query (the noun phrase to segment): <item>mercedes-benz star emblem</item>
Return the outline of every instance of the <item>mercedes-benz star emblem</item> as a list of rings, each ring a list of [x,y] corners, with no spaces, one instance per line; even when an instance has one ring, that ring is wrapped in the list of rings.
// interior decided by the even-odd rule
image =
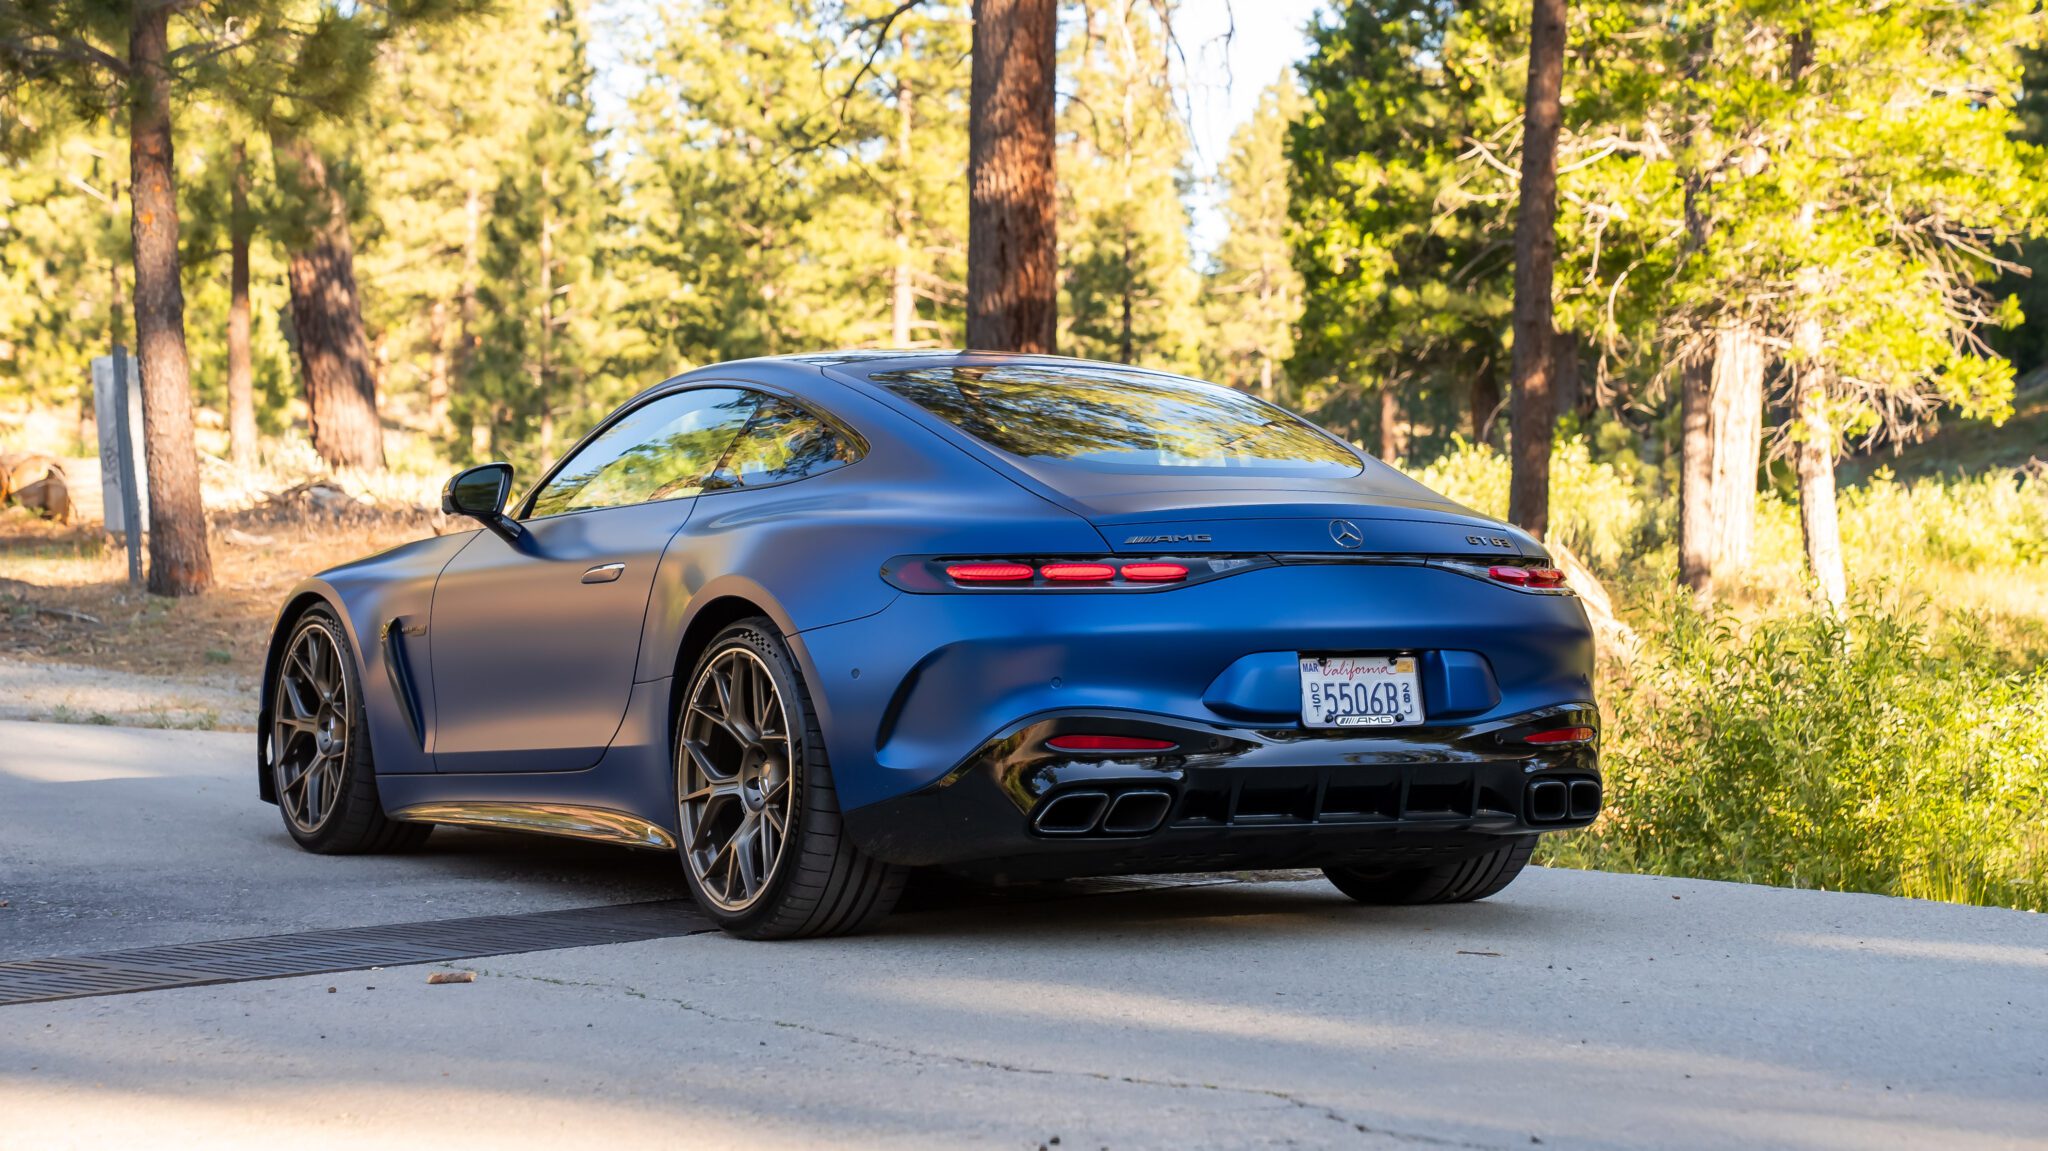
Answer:
[[[1349,549],[1355,549],[1361,546],[1363,539],[1363,533],[1353,521],[1339,519],[1331,521],[1329,529],[1331,537],[1339,546]]]

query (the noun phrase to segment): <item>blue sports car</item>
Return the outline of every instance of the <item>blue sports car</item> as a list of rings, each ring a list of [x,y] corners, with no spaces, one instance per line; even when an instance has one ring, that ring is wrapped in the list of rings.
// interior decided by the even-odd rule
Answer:
[[[602,422],[513,504],[509,465],[471,467],[448,482],[443,506],[482,525],[333,568],[297,586],[282,606],[269,649],[260,710],[259,789],[308,851],[405,850],[441,824],[535,831],[678,852],[693,896],[726,930],[752,939],[858,932],[888,913],[912,868],[935,867],[998,879],[1318,866],[1342,892],[1367,903],[1463,902],[1496,893],[1521,871],[1540,832],[1587,825],[1601,808],[1592,642],[1585,610],[1535,538],[1452,503],[1295,416],[1230,388],[1123,366],[1033,355],[888,352],[800,356],[708,366],[647,389]]]

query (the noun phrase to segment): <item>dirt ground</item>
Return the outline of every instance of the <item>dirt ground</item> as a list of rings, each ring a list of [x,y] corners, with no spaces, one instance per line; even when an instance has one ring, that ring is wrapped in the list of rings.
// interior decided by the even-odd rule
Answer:
[[[0,714],[10,718],[66,718],[158,726],[247,727],[253,720],[254,694],[270,624],[284,594],[299,579],[337,563],[462,526],[417,503],[355,488],[345,480],[309,490],[302,480],[264,493],[247,484],[208,483],[209,541],[217,585],[203,596],[175,599],[151,596],[128,585],[124,544],[102,528],[95,461],[67,461],[83,517],[71,526],[45,521],[18,507],[0,511]]]

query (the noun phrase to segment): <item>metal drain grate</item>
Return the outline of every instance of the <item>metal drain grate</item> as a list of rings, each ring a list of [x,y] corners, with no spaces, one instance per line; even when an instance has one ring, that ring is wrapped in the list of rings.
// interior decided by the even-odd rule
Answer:
[[[670,900],[532,913],[398,924],[163,946],[89,955],[0,963],[0,1006],[13,1004],[444,961],[475,957],[703,934],[716,929],[689,900]]]

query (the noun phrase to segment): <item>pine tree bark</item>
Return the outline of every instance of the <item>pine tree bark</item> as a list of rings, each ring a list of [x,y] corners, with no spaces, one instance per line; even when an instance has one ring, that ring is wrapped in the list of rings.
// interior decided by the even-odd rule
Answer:
[[[1798,365],[1792,414],[1798,437],[1793,449],[1799,490],[1800,520],[1808,565],[1822,599],[1829,607],[1839,609],[1846,598],[1846,581],[1836,502],[1835,461],[1835,434],[1826,410],[1826,371],[1814,359],[1821,342],[1818,320],[1802,320],[1795,331],[1794,344],[1807,353]]]
[[[247,198],[246,144],[238,138],[231,148],[232,172],[230,222],[230,295],[227,331],[227,385],[231,458],[239,468],[255,464],[258,446],[253,397],[253,364],[251,344],[251,308],[249,296],[251,223]]]
[[[1390,462],[1402,458],[1406,447],[1399,396],[1396,388],[1390,382],[1383,385],[1380,391],[1379,421],[1379,459]]]
[[[1749,325],[1737,324],[1715,331],[1708,351],[1684,370],[1681,389],[1680,577],[1687,587],[1711,596],[1717,582],[1746,568],[1753,548],[1756,482],[1761,450],[1765,353],[1761,334]]]
[[[201,593],[213,583],[191,408],[178,247],[179,238],[168,70],[168,6],[136,4],[130,26],[131,231],[135,274],[133,305],[141,377],[144,449],[149,487],[149,569],[146,588],[155,595],[177,596]]]
[[[1710,514],[1713,466],[1712,388],[1716,365],[1714,357],[1703,352],[1684,366],[1680,379],[1680,491],[1679,570],[1681,582],[1699,595],[1713,594],[1714,560],[1713,520]]]
[[[1501,401],[1496,361],[1489,357],[1470,378],[1468,398],[1471,438],[1474,443],[1485,443],[1489,440],[1493,423]]]
[[[1712,523],[1713,570],[1718,579],[1747,569],[1753,550],[1758,469],[1761,461],[1764,409],[1763,392],[1766,358],[1762,334],[1749,326],[1733,326],[1718,333],[1711,397],[1712,464],[1707,513]]]
[[[353,269],[353,246],[342,192],[330,182],[325,161],[311,141],[281,128],[272,132],[273,151],[286,183],[305,197],[309,227],[303,238],[294,240],[288,253],[288,274],[295,341],[309,408],[313,447],[329,466],[381,470],[384,458],[373,371],[367,349]]]
[[[1048,353],[1056,349],[1057,279],[1054,96],[1057,6],[1054,0],[973,0],[973,33],[969,131],[969,244],[967,342],[972,349]]]
[[[1550,458],[1554,435],[1555,366],[1551,352],[1553,307],[1551,297],[1555,264],[1556,151],[1561,122],[1561,84],[1566,34],[1566,0],[1533,0],[1515,250],[1511,384],[1514,398],[1509,515],[1513,522],[1541,539],[1548,523]]]

